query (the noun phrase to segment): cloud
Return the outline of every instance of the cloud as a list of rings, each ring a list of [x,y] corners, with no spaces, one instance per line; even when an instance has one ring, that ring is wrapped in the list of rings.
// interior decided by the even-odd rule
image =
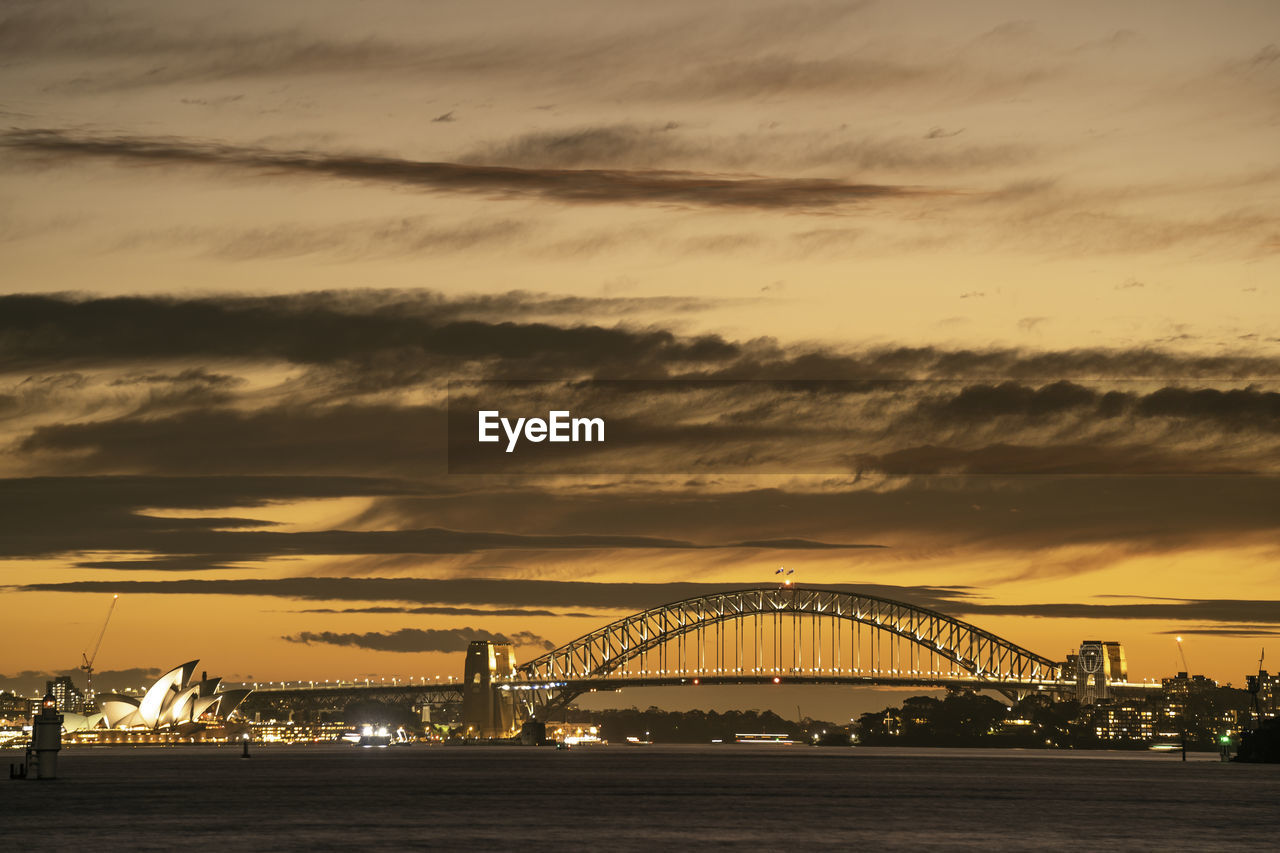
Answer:
[[[508,246],[529,237],[536,229],[528,222],[505,219],[439,224],[429,217],[401,217],[375,220],[359,220],[330,226],[280,225],[268,227],[228,229],[185,229],[151,232],[144,237],[131,237],[123,242],[122,248],[134,249],[143,241],[177,245],[206,244],[208,253],[215,257],[238,261],[323,254],[344,262],[376,257],[402,257],[463,251],[480,247]]]
[[[136,297],[85,298],[72,296],[0,295],[0,358],[10,371],[64,364],[100,365],[113,362],[144,362],[150,367],[165,359],[223,359],[284,360],[308,365],[364,360],[381,353],[417,355],[435,368],[435,376],[470,360],[501,359],[541,362],[548,371],[593,363],[661,366],[682,361],[718,362],[739,353],[739,347],[713,335],[682,339],[670,331],[514,322],[508,318],[594,310],[616,313],[672,307],[689,310],[706,304],[696,300],[603,300],[545,297],[519,293],[448,301],[434,294],[329,292],[268,297],[220,297],[198,298]]]
[[[506,519],[507,528],[536,531],[609,529],[614,532],[654,533],[706,541],[725,541],[747,529],[761,537],[801,536],[819,540],[837,531],[849,538],[875,538],[893,550],[855,552],[863,560],[910,558],[945,548],[952,553],[1010,554],[1030,566],[1045,566],[1056,549],[1086,546],[1096,554],[1102,545],[1128,553],[1157,553],[1197,546],[1273,543],[1276,524],[1271,508],[1280,498],[1280,477],[1124,476],[1099,477],[958,477],[898,479],[879,486],[852,478],[822,484],[796,484],[786,488],[700,489],[695,486],[672,490],[633,488],[602,494],[592,491],[543,491],[525,487],[466,494],[380,499],[361,520],[363,524],[411,525],[428,518],[447,525],[480,519]]]
[[[751,170],[762,168],[831,169],[843,174],[877,172],[909,175],[942,174],[1007,166],[1028,160],[1033,154],[1031,147],[1014,145],[931,145],[914,136],[855,135],[845,129],[800,132],[762,131],[727,136],[697,132],[674,121],[665,123],[588,125],[530,132],[475,147],[457,157],[460,162],[540,168],[627,168],[631,169],[688,168]]]
[[[985,604],[972,601],[962,601],[953,606],[953,612],[969,614],[1012,615],[1048,618],[1083,619],[1189,620],[1234,623],[1280,624],[1280,600],[1234,599],[1179,599],[1172,601],[1156,603],[1149,602],[1117,604],[1058,603],[1016,604]],[[1162,633],[1183,633],[1178,630]]]
[[[1256,542],[1273,533],[1278,360],[1259,356],[1178,354],[1146,348],[1049,351],[926,347],[831,348],[680,334],[663,326],[591,325],[558,319],[582,312],[626,320],[644,313],[704,309],[702,300],[593,299],[521,293],[446,298],[434,293],[340,291],[279,296],[171,297],[0,296],[0,358],[16,381],[0,390],[0,415],[12,470],[80,475],[0,480],[10,510],[0,553],[13,558],[58,557],[81,569],[197,572],[298,555],[348,558],[321,571],[404,570],[446,560],[457,572],[485,572],[483,554],[503,550],[522,571],[533,553],[555,552],[560,565],[581,562],[584,551],[701,551],[711,562],[747,548],[818,552],[875,544],[902,556],[934,548],[1023,554],[1040,567],[1044,551],[1086,545],[1124,554]],[[603,490],[555,480],[460,479],[447,471],[446,380],[463,378],[448,390],[462,402],[474,387],[501,391],[523,410],[544,411],[552,392],[574,410],[609,413],[614,444],[574,458],[582,471],[655,475]],[[332,497],[365,498],[362,508],[320,530],[282,529],[240,508]],[[703,481],[719,472],[821,474],[826,478],[761,489],[762,481]],[[556,383],[483,383],[480,379],[556,375]],[[530,471],[559,471],[556,457],[531,457]],[[694,472],[697,482],[674,489],[669,475]],[[259,377],[295,365],[275,386]]]
[[[767,339],[739,343],[716,335],[681,336],[666,328],[606,327],[584,323],[581,316],[623,317],[644,312],[690,312],[731,304],[697,297],[591,298],[519,292],[453,297],[419,291],[324,291],[261,297],[234,294],[206,297],[11,294],[0,296],[0,361],[11,371],[140,362],[153,372],[165,360],[209,359],[283,360],[299,364],[348,364],[376,370],[378,355],[429,359],[436,375],[445,375],[461,361],[518,358],[527,378],[553,369],[625,378],[652,378],[876,381],[934,379],[1043,381],[1046,376],[1059,380],[1211,379],[1223,381],[1274,378],[1280,374],[1280,359],[1241,352],[1216,355],[1174,353],[1153,347],[1043,351],[1008,348],[969,349],[926,346],[874,346],[852,352],[813,346],[784,348]],[[563,326],[529,318],[578,318]]]
[[[313,578],[137,581],[75,581],[29,584],[9,587],[16,590],[54,592],[117,592],[128,595],[147,594],[264,596],[311,600],[354,601],[399,601],[461,604],[516,605],[522,607],[583,607],[632,612],[687,598],[759,585],[729,583],[624,583],[511,579],[337,578]],[[970,620],[984,616],[1017,616],[1054,619],[1078,619],[1168,621],[1219,623],[1229,627],[1280,625],[1280,601],[1264,599],[1180,599],[1109,604],[1067,602],[995,604],[974,596],[968,589],[955,587],[908,587],[877,584],[823,584],[824,588],[867,594],[906,602]]]
[[[508,636],[479,629],[463,627],[448,629],[402,629],[392,632],[345,633],[325,632],[304,632],[282,638],[294,643],[351,646],[379,651],[404,652],[464,652],[471,641],[484,640],[496,643],[509,643],[515,646],[534,646],[546,650],[556,648],[553,643],[531,632],[521,631]]]
[[[23,695],[30,695],[44,691],[47,682],[61,676],[69,676],[82,690],[85,684],[85,673],[77,668],[54,671],[39,671],[29,670],[10,675],[0,674],[0,690],[6,690]],[[97,693],[134,689],[152,684],[164,671],[153,667],[137,667],[132,668],[109,670],[94,670],[94,688]]]
[[[201,539],[239,528],[269,528],[273,523],[242,516],[217,516],[207,512],[231,506],[246,508],[264,507],[273,503],[342,497],[365,497],[414,494],[425,487],[401,480],[354,477],[217,476],[211,477],[156,476],[152,477],[98,476],[66,478],[46,477],[0,479],[0,500],[5,504],[4,535],[0,537],[0,557],[33,558],[84,552],[117,552],[131,556],[117,560],[85,559],[86,566],[179,570],[220,567],[230,560],[262,557],[251,549],[237,553],[218,548],[219,555],[201,549]],[[195,517],[168,517],[149,513],[159,510],[195,510]]]
[[[1210,388],[1190,389],[1182,386],[1161,389],[1138,399],[1135,408],[1138,414],[1151,417],[1171,417],[1185,419],[1210,419],[1236,428],[1248,426],[1273,431],[1280,431],[1280,393],[1260,391],[1256,388],[1231,389],[1224,391]]]
[[[1061,380],[1037,387],[1017,382],[967,385],[952,394],[932,394],[918,403],[909,419],[925,419],[937,422],[982,422],[999,418],[1048,419],[1068,413],[1084,413],[1097,420],[1105,420],[1127,415],[1143,418],[1171,418],[1214,422],[1230,429],[1252,428],[1267,431],[1280,430],[1280,393],[1253,387],[1222,389],[1204,387],[1168,386],[1145,394],[1111,388],[1090,388],[1071,381]]]
[[[403,601],[415,603],[510,605],[524,607],[587,607],[631,612],[700,595],[759,586],[755,584],[675,582],[671,583],[563,581],[479,578],[467,579],[308,577],[304,578],[140,581],[101,582],[97,581],[72,581],[9,586],[14,590],[56,592],[117,592],[121,594],[153,594],[262,596],[325,601]],[[966,592],[956,587],[907,587],[878,584],[836,584],[830,588],[881,596],[942,609]]]
[[[554,611],[523,608],[478,608],[443,606],[421,606],[413,607],[391,606],[370,606],[355,608],[315,608],[296,611],[302,613],[348,614],[352,613],[373,614],[454,615],[458,616],[521,617],[548,617],[555,616],[564,617],[601,618],[596,613]]]
[[[542,169],[412,160],[381,156],[300,151],[290,152],[168,138],[76,135],[53,129],[9,131],[0,135],[0,146],[50,159],[109,159],[160,165],[213,167],[250,172],[333,178],[445,192],[477,193],[497,198],[531,197],[566,203],[624,203],[759,209],[817,210],[875,200],[924,195],[924,189],[813,178],[728,177],[682,172],[591,169]]]
[[[963,387],[958,393],[937,401],[923,401],[916,409],[921,413],[925,412],[938,419],[980,420],[1010,414],[1033,417],[1054,415],[1083,406],[1096,404],[1100,396],[1092,390],[1071,382],[1063,380],[1036,388],[1013,382],[1007,382],[996,386],[980,384]]]
[[[172,517],[147,514],[159,507],[184,504],[186,489],[198,490],[208,480],[181,478],[104,478],[49,480],[0,480],[0,494],[15,507],[5,520],[11,531],[0,542],[0,557],[33,558],[67,554],[116,552],[113,558],[83,558],[74,563],[81,568],[132,570],[193,571],[223,568],[242,563],[303,554],[335,556],[398,554],[429,556],[462,555],[498,550],[546,551],[569,550],[706,550],[731,549],[828,550],[869,548],[875,545],[841,544],[797,538],[707,544],[656,536],[583,534],[525,534],[437,529],[271,531],[272,523],[243,517]],[[389,491],[412,492],[415,487],[374,480],[310,478],[221,478],[226,502],[257,505],[286,497],[374,495]],[[89,495],[74,494],[79,483]],[[143,505],[140,496],[147,495],[152,499]]]
[[[1246,639],[1280,637],[1280,628],[1248,625],[1204,626],[1157,632],[1166,635],[1189,635],[1212,636]]]
[[[875,471],[897,476],[970,475],[992,476],[1071,475],[1149,476],[1154,475],[1249,475],[1257,472],[1247,461],[1234,462],[1229,459],[1197,457],[1192,453],[1137,444],[1106,446],[1083,444],[1054,444],[1042,446],[1022,446],[1006,444],[995,444],[971,449],[925,445],[905,448],[877,455],[861,455],[854,457],[861,471]]]
[[[940,81],[950,69],[947,64],[912,64],[885,58],[853,55],[837,58],[811,58],[776,52],[747,58],[717,59],[680,67],[678,76],[669,76],[664,80],[651,80],[635,85],[631,92],[635,97],[663,99],[674,98],[691,99],[756,98],[823,93],[867,93],[905,88]]]

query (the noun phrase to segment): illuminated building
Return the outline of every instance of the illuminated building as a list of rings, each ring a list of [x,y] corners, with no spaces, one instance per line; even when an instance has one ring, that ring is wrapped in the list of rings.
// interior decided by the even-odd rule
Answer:
[[[16,725],[27,721],[30,717],[30,699],[7,691],[0,691],[0,725]]]
[[[1127,701],[1097,708],[1094,713],[1092,722],[1097,739],[1107,741],[1149,741],[1155,737],[1158,712],[1148,701]]]
[[[1280,673],[1271,674],[1261,669],[1256,677],[1258,685],[1257,700],[1257,706],[1260,713],[1263,717],[1275,717],[1280,715]]]
[[[547,738],[573,746],[607,744],[600,736],[600,731],[598,726],[587,723],[549,722],[546,728]]]
[[[60,676],[55,679],[46,683],[46,693],[52,695],[55,699],[57,710],[64,713],[68,712],[79,714],[84,711],[84,695],[72,682],[70,676]]]
[[[303,723],[271,720],[273,721],[252,724],[253,740],[264,743],[302,744],[309,743],[332,743],[341,741],[345,735],[352,730],[348,724],[337,722]]]
[[[101,694],[100,703],[106,725],[111,728],[158,730],[171,728],[185,730],[199,727],[200,721],[206,718],[227,718],[251,691],[247,689],[220,691],[221,678],[204,678],[192,684],[191,679],[198,661],[193,660],[172,669],[155,682],[141,698],[112,694]]]

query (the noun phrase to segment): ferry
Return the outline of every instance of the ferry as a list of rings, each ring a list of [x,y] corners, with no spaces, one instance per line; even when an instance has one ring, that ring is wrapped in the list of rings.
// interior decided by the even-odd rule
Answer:
[[[392,738],[386,726],[376,728],[370,725],[364,725],[361,730],[359,738],[355,744],[363,748],[386,748],[392,744]]]

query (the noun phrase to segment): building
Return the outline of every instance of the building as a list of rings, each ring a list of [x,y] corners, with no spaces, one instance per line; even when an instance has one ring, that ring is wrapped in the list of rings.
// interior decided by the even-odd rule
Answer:
[[[1280,716],[1280,673],[1271,674],[1264,670],[1260,670],[1256,676],[1248,676],[1251,693],[1256,688],[1256,711],[1263,718]]]
[[[51,694],[55,698],[57,710],[63,713],[83,714],[85,708],[85,694],[76,687],[69,676],[60,676],[55,679],[46,682],[46,694]]]
[[[1093,730],[1099,740],[1108,741],[1150,741],[1155,737],[1157,729],[1158,711],[1150,702],[1143,700],[1130,700],[1105,705],[1095,708],[1092,720]]]
[[[30,699],[11,692],[0,691],[0,726],[19,726],[30,721]]]
[[[1202,675],[1189,676],[1187,672],[1180,672],[1175,676],[1162,678],[1163,698],[1161,714],[1171,731],[1179,731],[1184,726],[1184,717],[1194,714],[1202,698],[1212,694],[1218,687],[1216,682]]]
[[[221,678],[210,679],[204,672],[200,681],[191,682],[198,660],[193,660],[176,667],[165,674],[146,690],[141,699],[117,694],[102,694],[99,698],[104,721],[108,728],[156,730],[169,729],[186,731],[201,728],[204,721],[228,717],[252,690],[246,689],[221,691]]]
[[[250,726],[254,740],[263,743],[305,744],[314,743],[332,743],[341,742],[346,734],[352,731],[351,727],[344,723],[325,722],[309,723],[297,723],[290,721],[270,721],[263,723],[253,722]]]

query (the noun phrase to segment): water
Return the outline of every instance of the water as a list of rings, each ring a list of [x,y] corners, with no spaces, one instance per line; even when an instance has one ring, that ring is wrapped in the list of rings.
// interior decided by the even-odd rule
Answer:
[[[1195,756],[1184,764],[1176,756],[1124,753],[816,748],[801,746],[616,746],[557,751],[549,748],[416,746],[373,751],[343,746],[258,746],[250,760],[241,760],[238,746],[63,750],[56,782],[0,781],[0,833],[15,850],[318,850],[361,849],[646,850],[678,848],[809,849],[813,848],[1154,850],[1275,849],[1280,828],[1280,767],[1219,764],[1214,756]]]

